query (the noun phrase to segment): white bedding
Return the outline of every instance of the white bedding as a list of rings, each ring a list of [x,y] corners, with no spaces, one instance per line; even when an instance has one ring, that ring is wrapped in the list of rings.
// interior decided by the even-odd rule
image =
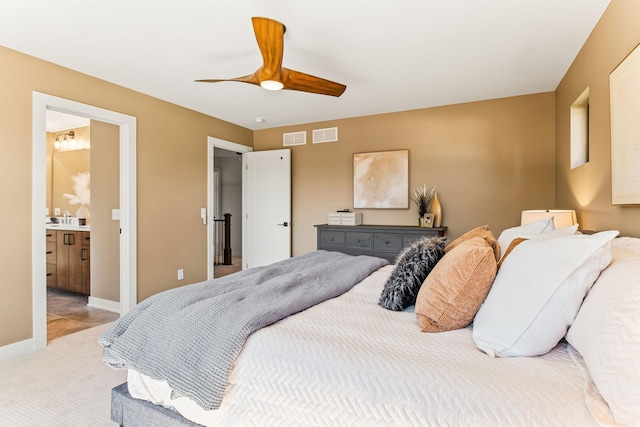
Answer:
[[[470,328],[436,334],[420,333],[412,307],[402,312],[388,311],[377,305],[378,297],[393,267],[386,265],[342,296],[325,302],[254,333],[247,341],[230,377],[228,390],[218,411],[205,411],[186,398],[171,400],[168,385],[130,370],[128,377],[129,390],[132,396],[174,408],[186,418],[203,425],[337,425],[360,426],[385,425],[462,426],[528,425],[533,426],[586,426],[611,423],[608,408],[593,386],[581,357],[564,341],[547,355],[533,358],[491,358],[475,347]]]

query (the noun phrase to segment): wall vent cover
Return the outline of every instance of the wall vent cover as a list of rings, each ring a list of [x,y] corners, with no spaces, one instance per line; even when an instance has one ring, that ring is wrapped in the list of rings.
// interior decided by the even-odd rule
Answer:
[[[337,126],[332,128],[329,128],[313,130],[313,143],[317,143],[334,142],[338,141],[338,130]]]
[[[306,143],[306,131],[302,131],[298,132],[284,133],[283,136],[283,146],[288,147],[288,146],[305,145]]]

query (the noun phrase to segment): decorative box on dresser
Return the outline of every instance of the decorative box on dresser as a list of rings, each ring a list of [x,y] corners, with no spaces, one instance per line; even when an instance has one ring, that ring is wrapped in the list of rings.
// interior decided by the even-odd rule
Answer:
[[[435,227],[431,228],[411,226],[363,225],[352,226],[336,225],[315,225],[317,229],[317,250],[337,251],[352,255],[370,255],[386,259],[393,263],[401,252],[411,244],[424,237],[431,237],[444,236],[447,227]]]

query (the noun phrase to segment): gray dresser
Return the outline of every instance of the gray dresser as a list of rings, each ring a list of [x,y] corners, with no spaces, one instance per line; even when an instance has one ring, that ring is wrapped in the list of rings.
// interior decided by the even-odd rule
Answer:
[[[429,228],[413,226],[360,225],[356,226],[327,225],[316,225],[317,231],[317,249],[342,252],[353,255],[371,255],[386,259],[393,263],[402,250],[423,237],[429,237],[444,236],[447,227],[437,227]]]

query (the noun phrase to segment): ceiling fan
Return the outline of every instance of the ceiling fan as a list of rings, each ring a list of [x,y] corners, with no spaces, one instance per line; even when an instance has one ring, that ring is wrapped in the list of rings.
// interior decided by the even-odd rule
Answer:
[[[195,80],[199,82],[208,82],[212,83],[226,81],[242,82],[257,85],[269,90],[277,90],[284,89],[300,91],[339,97],[346,89],[345,85],[283,67],[282,63],[284,46],[284,35],[286,28],[281,22],[263,17],[252,17],[252,21],[255,35],[263,60],[263,65],[254,73],[246,76],[229,79],[213,79]]]

